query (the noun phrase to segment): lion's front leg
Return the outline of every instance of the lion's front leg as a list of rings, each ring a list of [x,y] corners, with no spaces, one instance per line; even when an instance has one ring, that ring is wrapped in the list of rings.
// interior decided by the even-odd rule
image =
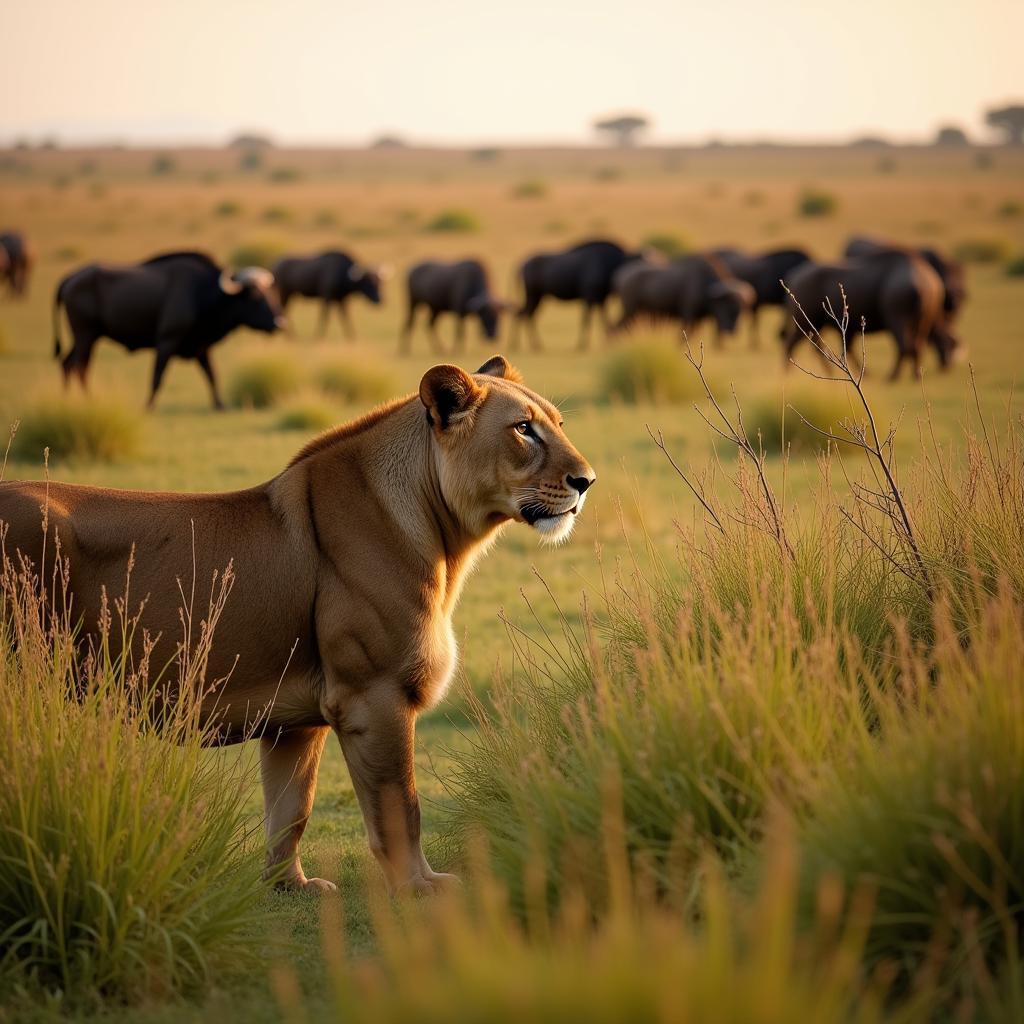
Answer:
[[[389,890],[393,895],[430,893],[456,881],[455,876],[431,870],[421,849],[420,830],[420,808],[414,773],[415,713],[399,688],[380,687],[373,692],[350,697],[334,722],[362,812],[371,849],[384,871]]]
[[[336,887],[334,883],[318,878],[307,878],[302,869],[298,851],[300,841],[313,807],[319,764],[329,729],[324,726],[293,729],[265,736],[260,741],[261,774],[264,794],[266,828],[268,841],[267,858],[267,876],[275,878],[277,885],[288,888],[334,891]]]

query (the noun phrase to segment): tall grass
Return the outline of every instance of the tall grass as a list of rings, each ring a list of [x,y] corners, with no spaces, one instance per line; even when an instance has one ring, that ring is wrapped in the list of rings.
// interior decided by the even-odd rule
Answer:
[[[233,406],[242,408],[263,409],[277,405],[297,391],[301,382],[299,373],[289,360],[278,357],[262,357],[248,362],[236,369],[229,382],[229,401]]]
[[[700,386],[696,376],[685,362],[678,349],[665,344],[637,343],[624,347],[617,353],[608,358],[601,369],[599,391],[605,398],[630,404],[646,403],[669,404],[696,399],[700,394]]]
[[[103,608],[101,636],[86,646],[75,628],[78,615],[66,597],[67,567],[58,559],[42,579],[7,550],[0,582],[0,684],[5,708],[0,720],[0,1003],[14,992],[42,993],[79,1007],[99,1000],[121,1002],[172,996],[200,989],[212,979],[253,963],[258,949],[254,914],[262,889],[259,865],[247,850],[244,801],[251,784],[241,757],[215,758],[204,749],[211,733],[199,720],[207,651],[231,584],[230,571],[215,583],[214,598],[201,626],[196,608],[195,645],[182,644],[174,670],[162,680],[149,670],[149,643],[140,635],[126,583],[125,598]]]
[[[115,404],[83,401],[44,401],[24,411],[12,448],[13,457],[26,461],[39,462],[48,447],[51,459],[81,462],[114,462],[126,460],[139,450],[139,418]]]

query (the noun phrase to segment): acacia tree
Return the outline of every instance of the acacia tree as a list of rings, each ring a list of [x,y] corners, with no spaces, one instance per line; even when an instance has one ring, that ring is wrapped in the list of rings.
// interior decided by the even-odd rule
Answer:
[[[1014,145],[1024,144],[1024,105],[1014,104],[1005,107],[992,109],[986,113],[986,123],[1004,133],[1009,144]]]
[[[941,147],[965,147],[971,145],[966,134],[960,127],[950,125],[940,127],[936,135],[934,145]]]
[[[637,135],[649,126],[649,119],[639,114],[625,114],[596,120],[593,125],[596,131],[613,137],[616,145],[623,148],[635,145]]]

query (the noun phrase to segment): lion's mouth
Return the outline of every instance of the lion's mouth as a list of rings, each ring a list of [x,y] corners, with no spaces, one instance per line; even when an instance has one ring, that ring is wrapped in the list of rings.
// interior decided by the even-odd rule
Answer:
[[[519,510],[526,524],[533,526],[545,521],[554,521],[569,515],[575,516],[579,510],[580,502],[578,501],[571,507],[558,512],[553,511],[546,507],[533,504],[525,506]]]

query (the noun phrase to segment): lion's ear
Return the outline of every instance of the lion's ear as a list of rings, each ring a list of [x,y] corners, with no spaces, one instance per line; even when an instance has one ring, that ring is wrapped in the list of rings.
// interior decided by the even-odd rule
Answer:
[[[491,357],[477,370],[477,374],[489,375],[505,379],[517,383],[522,383],[523,378],[519,371],[507,361],[505,357],[499,354]]]
[[[484,392],[461,367],[446,364],[433,367],[425,373],[420,383],[419,394],[430,421],[437,429],[444,430],[472,409]]]

